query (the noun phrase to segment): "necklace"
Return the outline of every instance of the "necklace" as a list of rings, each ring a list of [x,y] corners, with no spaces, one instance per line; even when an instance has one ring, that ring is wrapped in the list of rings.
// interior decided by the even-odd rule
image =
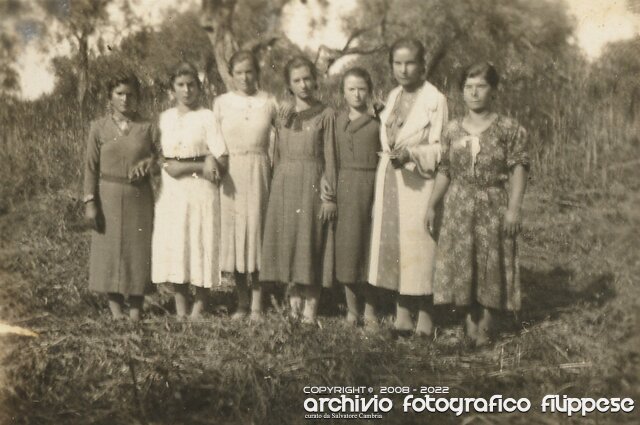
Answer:
[[[128,131],[130,127],[131,120],[130,119],[125,117],[123,118],[116,117],[116,116],[112,114],[111,117],[114,123],[119,130],[121,134],[126,134]]]

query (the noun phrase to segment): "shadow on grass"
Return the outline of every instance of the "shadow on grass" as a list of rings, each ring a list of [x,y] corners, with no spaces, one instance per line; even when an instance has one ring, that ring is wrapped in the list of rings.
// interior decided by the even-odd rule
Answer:
[[[549,270],[542,271],[523,268],[521,272],[521,278],[523,294],[522,307],[520,318],[522,322],[532,323],[547,319],[554,319],[562,312],[575,307],[580,304],[588,304],[599,307],[615,297],[615,291],[613,286],[614,274],[609,272],[603,273],[593,276],[588,276],[576,283],[575,278],[575,272],[561,267],[557,267]]]

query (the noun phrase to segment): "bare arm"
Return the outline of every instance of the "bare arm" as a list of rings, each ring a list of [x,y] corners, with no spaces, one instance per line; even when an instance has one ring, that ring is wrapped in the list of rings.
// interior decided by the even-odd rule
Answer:
[[[516,164],[513,168],[510,174],[509,181],[510,191],[509,196],[508,207],[505,216],[504,224],[505,230],[508,236],[514,236],[521,231],[521,208],[527,183],[528,171],[524,165],[520,164]]]
[[[436,213],[436,208],[443,198],[450,184],[450,178],[445,172],[438,172],[435,178],[434,185],[428,204],[426,216],[426,225],[429,232],[433,236],[434,232]]]
[[[188,176],[193,176],[194,174],[199,177],[203,176],[202,175],[204,162],[183,162],[175,160],[166,160],[163,166],[164,170],[173,178],[180,178]]]
[[[434,186],[429,200],[428,207],[430,209],[435,209],[442,200],[449,186],[450,182],[450,178],[444,173],[438,172],[434,181]]]

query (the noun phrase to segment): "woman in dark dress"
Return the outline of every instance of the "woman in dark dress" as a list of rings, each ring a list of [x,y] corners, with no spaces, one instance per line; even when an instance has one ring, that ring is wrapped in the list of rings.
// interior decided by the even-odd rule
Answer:
[[[304,323],[315,323],[321,288],[331,286],[333,282],[334,258],[333,221],[336,215],[336,185],[337,173],[335,139],[335,112],[315,98],[317,86],[316,68],[311,61],[303,57],[298,57],[289,61],[285,68],[285,80],[295,99],[294,109],[284,123],[278,124],[274,158],[274,172],[266,217],[262,251],[262,263],[259,280],[291,283],[290,301],[293,317],[300,316],[303,297],[305,302],[303,316]]]
[[[137,106],[140,95],[140,82],[133,74],[120,74],[113,77],[107,85],[110,105],[109,113],[91,123],[85,161],[84,191],[85,219],[92,230],[89,288],[94,291],[108,294],[110,311],[115,319],[123,317],[122,309],[125,295],[129,297],[130,319],[139,321],[145,290],[150,282],[151,234],[152,236],[154,202],[149,176],[156,161],[155,134],[152,125],[137,114]]]
[[[375,183],[375,175],[380,147],[379,134],[379,121],[368,112],[373,86],[369,73],[361,68],[351,68],[342,76],[341,91],[349,108],[340,113],[336,119],[336,137],[339,175],[337,193],[338,215],[336,227],[336,279],[345,285],[345,292],[348,311],[347,322],[356,325],[360,317],[359,301],[363,294],[365,299],[364,322],[367,327],[375,327],[377,323],[373,297],[374,288],[367,283],[368,260],[371,228],[371,216]]]

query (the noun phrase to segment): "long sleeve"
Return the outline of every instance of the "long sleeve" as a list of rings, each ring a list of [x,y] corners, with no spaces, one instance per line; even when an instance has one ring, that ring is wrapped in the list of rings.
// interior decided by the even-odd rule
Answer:
[[[87,145],[85,157],[84,176],[84,183],[83,187],[84,197],[85,200],[98,197],[98,185],[100,170],[100,145],[98,132],[98,122],[95,121],[91,123],[86,145]]]
[[[436,167],[441,158],[441,136],[448,119],[448,107],[446,97],[438,92],[439,96],[435,110],[430,111],[431,116],[428,137],[417,145],[408,148],[411,160],[414,163],[417,170],[421,175],[427,178],[433,177],[435,172]]]
[[[275,98],[270,97],[269,103],[270,101],[271,126],[269,134],[269,144],[267,149],[267,153],[273,169],[275,165],[275,154],[276,150],[275,147],[277,136],[278,112],[279,107]]]
[[[149,127],[152,154],[157,161],[162,160],[163,156],[161,141],[161,136],[160,127],[158,123],[153,122]]]
[[[324,202],[335,202],[337,190],[337,165],[335,125],[335,113],[331,110],[325,110],[322,117],[323,125],[323,131],[324,167],[321,185],[321,197]]]

